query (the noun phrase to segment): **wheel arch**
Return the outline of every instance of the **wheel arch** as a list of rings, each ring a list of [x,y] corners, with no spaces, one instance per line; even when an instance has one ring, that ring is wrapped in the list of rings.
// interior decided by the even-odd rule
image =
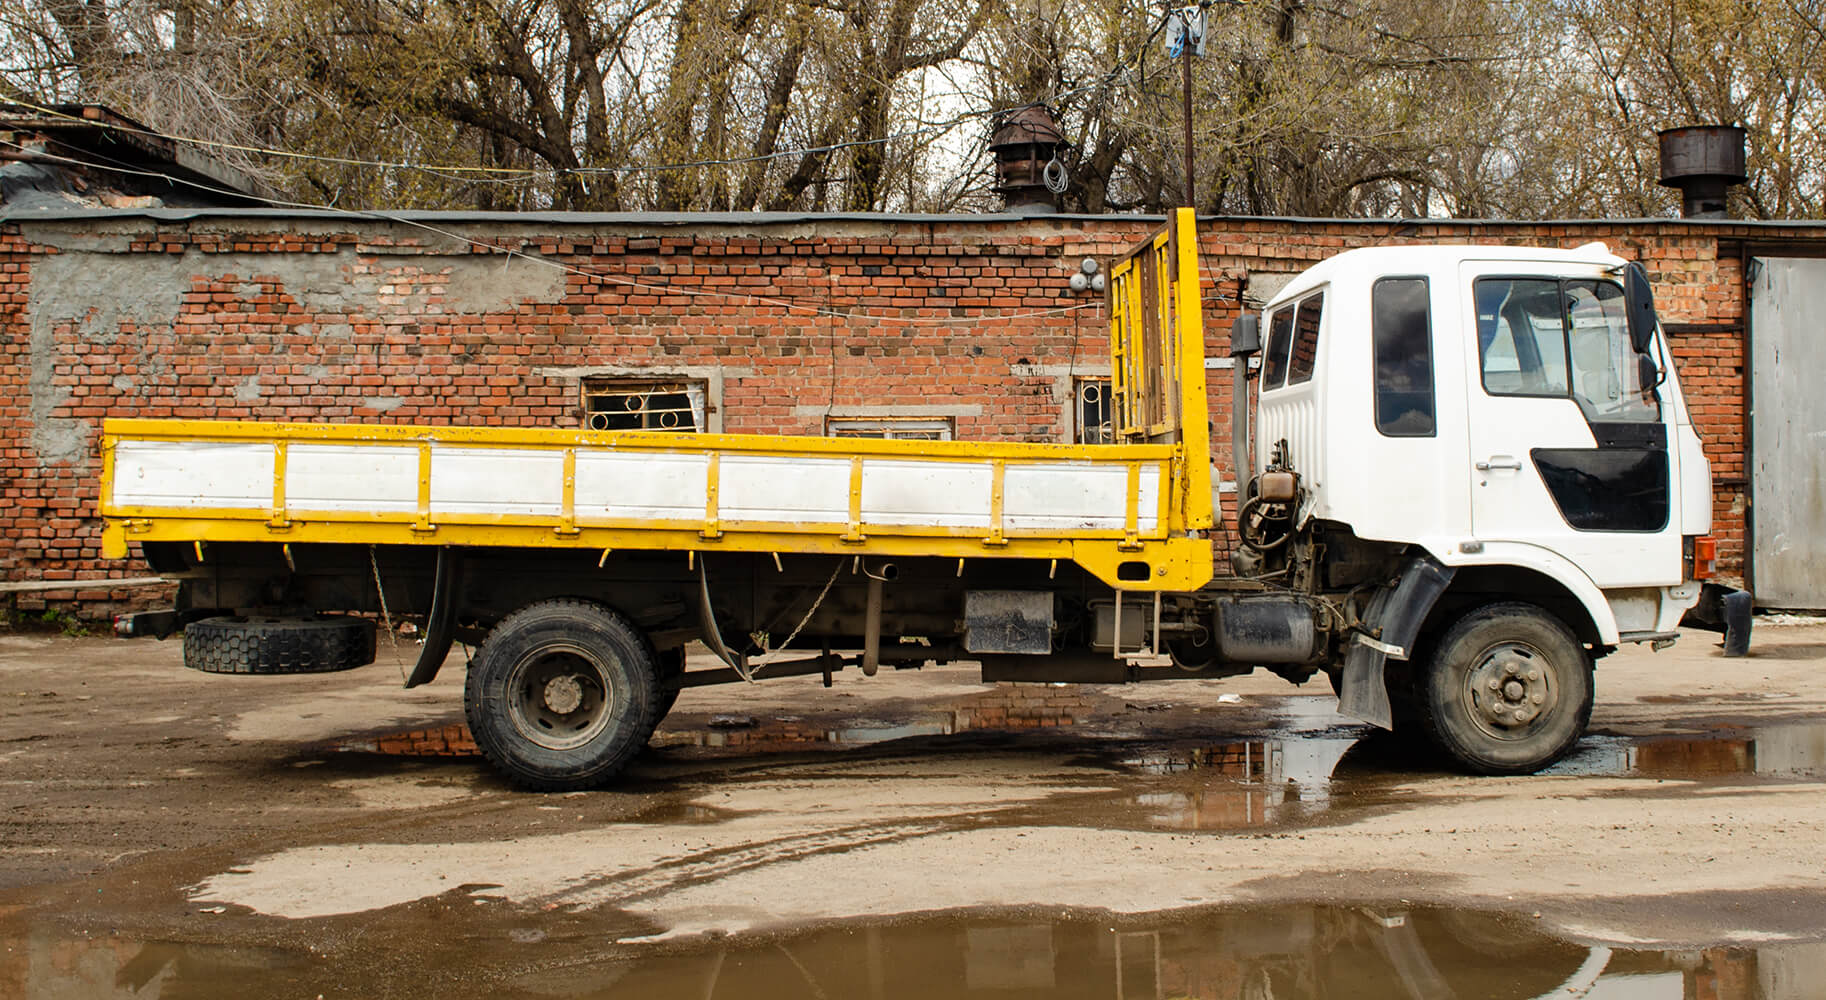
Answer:
[[[1435,638],[1456,620],[1477,607],[1501,601],[1516,601],[1537,605],[1563,622],[1581,642],[1592,646],[1598,656],[1619,642],[1614,617],[1602,594],[1582,573],[1573,582],[1539,567],[1506,563],[1460,565],[1449,587],[1434,604],[1420,630],[1422,637]]]

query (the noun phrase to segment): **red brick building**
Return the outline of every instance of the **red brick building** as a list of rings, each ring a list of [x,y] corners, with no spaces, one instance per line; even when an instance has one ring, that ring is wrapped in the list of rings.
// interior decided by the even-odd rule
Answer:
[[[100,422],[107,416],[552,426],[689,426],[730,432],[949,435],[964,439],[1052,441],[1095,436],[1097,377],[1108,373],[1102,296],[1069,289],[1083,257],[1109,261],[1161,221],[1137,216],[551,215],[375,215],[203,209],[66,212],[0,221],[0,580],[13,582],[139,576],[144,568],[99,560],[96,503]],[[1213,218],[1202,222],[1209,366],[1221,369],[1229,320],[1307,265],[1352,246],[1417,242],[1502,242],[1571,246],[1598,239],[1646,264],[1715,473],[1715,528],[1726,573],[1742,571],[1746,524],[1746,261],[1763,254],[1826,257],[1826,225],[1674,220],[1528,223]],[[101,613],[129,595],[94,585],[19,597]],[[1228,377],[1210,379],[1216,442],[1228,440]]]

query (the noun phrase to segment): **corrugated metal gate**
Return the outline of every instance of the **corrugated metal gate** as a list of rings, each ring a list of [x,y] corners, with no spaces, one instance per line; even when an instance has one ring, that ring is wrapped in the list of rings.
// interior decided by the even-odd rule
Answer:
[[[1750,373],[1751,378],[1752,492],[1750,587],[1760,607],[1826,609],[1826,392],[1820,391],[1826,383],[1826,259],[1756,257],[1751,292]]]

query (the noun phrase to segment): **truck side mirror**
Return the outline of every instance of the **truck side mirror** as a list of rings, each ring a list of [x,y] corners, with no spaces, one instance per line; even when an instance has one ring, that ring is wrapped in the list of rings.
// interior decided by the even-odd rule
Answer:
[[[1657,320],[1650,284],[1645,271],[1639,262],[1632,262],[1627,265],[1625,276],[1626,321],[1632,347],[1639,354],[1646,354],[1650,349]]]
[[[1248,357],[1257,354],[1261,349],[1259,322],[1259,317],[1253,314],[1243,314],[1236,317],[1231,326],[1229,352],[1232,357]]]

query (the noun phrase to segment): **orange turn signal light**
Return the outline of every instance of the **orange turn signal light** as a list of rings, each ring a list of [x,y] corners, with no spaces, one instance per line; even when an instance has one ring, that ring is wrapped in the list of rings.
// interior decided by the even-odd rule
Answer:
[[[1692,568],[1691,579],[1702,580],[1712,577],[1716,570],[1716,540],[1709,536],[1702,536],[1693,540]]]

